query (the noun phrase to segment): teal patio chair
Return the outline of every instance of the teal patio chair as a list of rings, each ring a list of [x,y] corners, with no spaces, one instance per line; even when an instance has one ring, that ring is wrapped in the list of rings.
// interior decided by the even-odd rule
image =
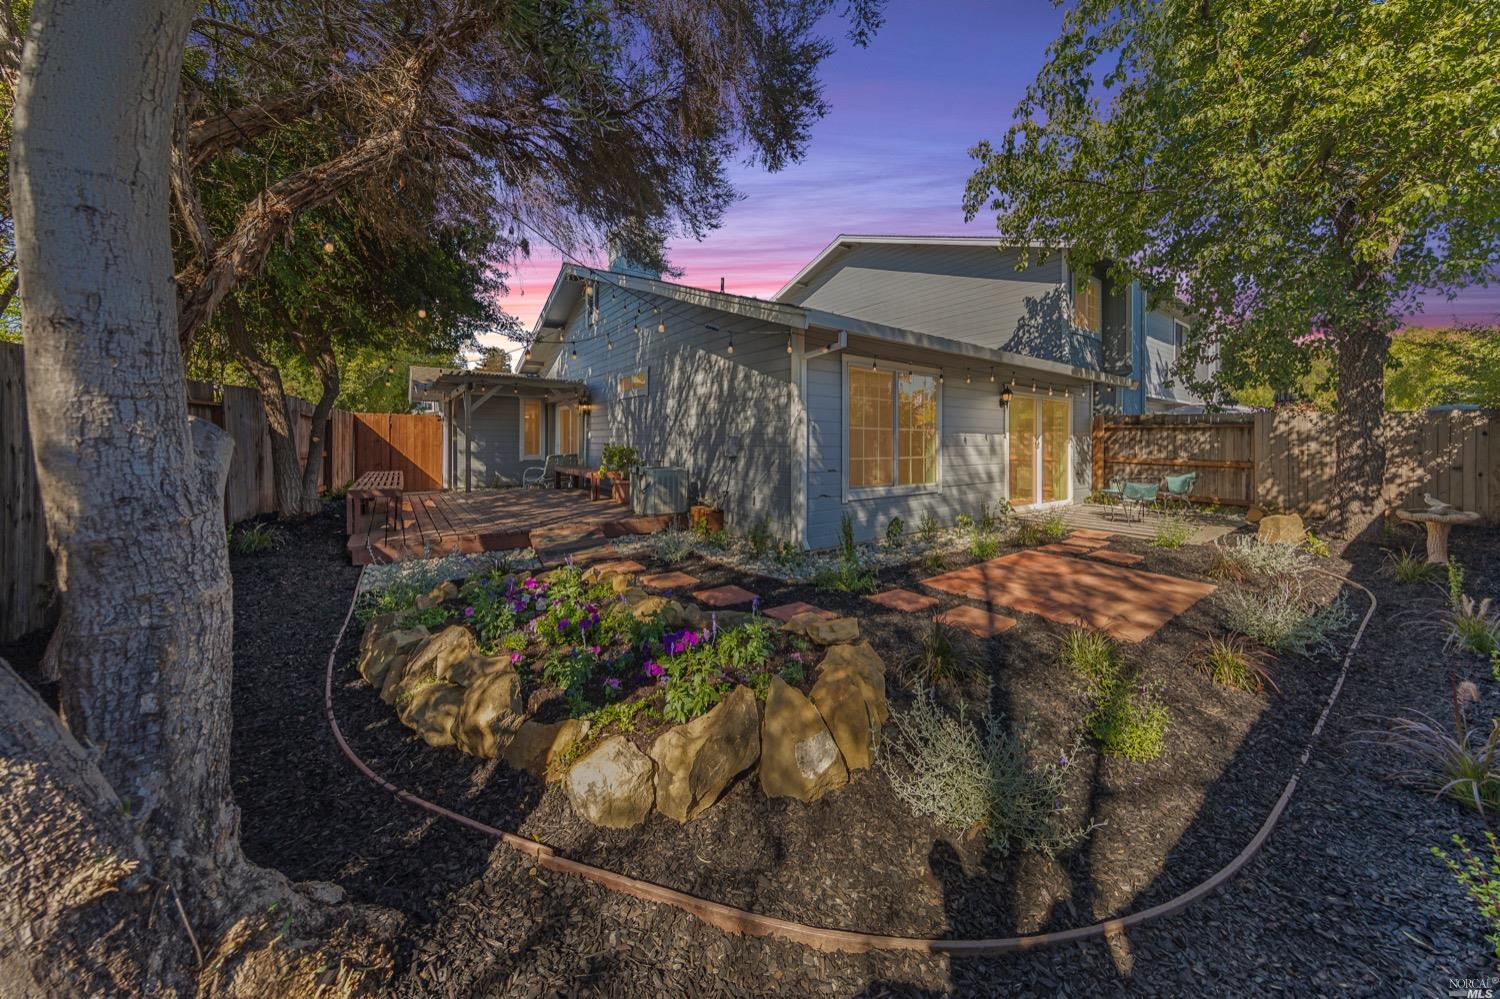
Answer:
[[[1199,474],[1194,472],[1173,476],[1165,476],[1163,480],[1164,492],[1162,499],[1165,506],[1169,506],[1174,503],[1180,503],[1184,506],[1190,508],[1192,503],[1191,494]]]
[[[1157,504],[1160,487],[1155,483],[1126,481],[1123,486],[1122,497],[1122,507],[1128,520],[1134,515],[1136,519],[1144,520],[1146,507]]]

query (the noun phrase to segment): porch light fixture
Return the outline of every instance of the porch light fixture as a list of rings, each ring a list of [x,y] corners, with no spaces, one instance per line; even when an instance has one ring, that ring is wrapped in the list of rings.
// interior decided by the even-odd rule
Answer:
[[[999,397],[999,402],[1002,407],[1008,407],[1013,397],[1013,392],[1010,386],[1006,384],[1001,390]]]

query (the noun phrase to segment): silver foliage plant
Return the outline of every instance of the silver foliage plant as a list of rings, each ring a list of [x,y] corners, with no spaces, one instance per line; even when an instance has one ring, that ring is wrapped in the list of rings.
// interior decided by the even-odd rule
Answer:
[[[1337,652],[1333,636],[1347,627],[1352,619],[1346,600],[1341,596],[1321,607],[1309,606],[1296,584],[1283,582],[1271,590],[1261,593],[1235,588],[1222,591],[1220,598],[1229,628],[1275,651],[1306,656],[1319,652]]]
[[[1309,558],[1298,546],[1266,543],[1252,537],[1232,537],[1216,542],[1216,561],[1239,570],[1239,574],[1246,577],[1253,576],[1272,578],[1283,576],[1296,572],[1307,564]]]
[[[981,827],[991,847],[1003,855],[1019,849],[1055,856],[1080,842],[1093,827],[1070,822],[1063,800],[1067,770],[1080,748],[1076,745],[1056,763],[1032,764],[1029,740],[1005,726],[1003,717],[988,712],[976,726],[960,711],[955,715],[941,710],[930,691],[919,689],[909,709],[893,714],[885,735],[881,764],[897,796],[917,815],[929,816],[960,835]]]

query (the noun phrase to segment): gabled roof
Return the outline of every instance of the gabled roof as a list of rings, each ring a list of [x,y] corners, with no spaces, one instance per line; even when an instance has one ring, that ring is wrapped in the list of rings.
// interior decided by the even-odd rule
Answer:
[[[858,245],[891,245],[959,247],[980,250],[988,248],[997,251],[1015,247],[1009,244],[1003,245],[993,236],[933,236],[866,234],[841,234],[832,241],[790,279],[772,298],[777,301],[784,301],[794,293],[797,288],[809,284],[814,276],[832,264],[837,255]],[[1032,243],[1027,248],[1039,250],[1048,249],[1041,244]]]

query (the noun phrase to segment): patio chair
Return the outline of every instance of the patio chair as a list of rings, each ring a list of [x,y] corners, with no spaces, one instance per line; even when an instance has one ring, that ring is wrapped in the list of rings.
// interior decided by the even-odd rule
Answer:
[[[1157,483],[1137,482],[1126,481],[1123,485],[1121,505],[1127,519],[1131,519],[1133,513],[1136,519],[1144,520],[1146,507],[1157,504],[1160,489]]]
[[[1199,473],[1194,472],[1173,476],[1165,476],[1163,480],[1164,494],[1162,498],[1163,505],[1169,508],[1174,503],[1180,503],[1186,507],[1191,507],[1191,493]]]
[[[542,466],[530,466],[523,471],[522,480],[523,486],[550,488],[554,480],[554,473],[556,468],[561,466],[578,465],[580,456],[574,454],[555,454],[547,455]]]

